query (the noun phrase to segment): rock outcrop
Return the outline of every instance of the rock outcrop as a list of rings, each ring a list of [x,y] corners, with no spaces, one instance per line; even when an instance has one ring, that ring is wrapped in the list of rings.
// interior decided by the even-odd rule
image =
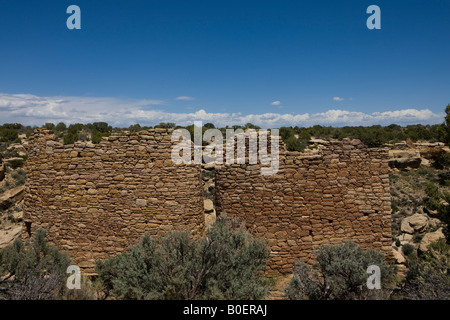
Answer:
[[[403,219],[401,225],[401,231],[407,233],[412,234],[415,232],[420,232],[424,230],[428,225],[428,221],[429,219],[427,215],[417,213],[413,215]]]
[[[0,210],[5,210],[9,208],[24,198],[24,186],[19,186],[12,189],[8,190],[1,195],[0,196]]]
[[[399,170],[407,170],[420,167],[421,162],[422,164],[422,159],[418,150],[389,150],[389,164],[390,168],[395,168]]]
[[[441,239],[445,239],[445,236],[442,231],[442,227],[434,232],[426,233],[422,239],[419,245],[419,250],[423,252],[424,252],[428,251],[428,246],[432,243]]]
[[[8,228],[8,230],[0,230],[0,249],[4,248],[10,245],[14,242],[15,239],[19,237],[22,231],[22,226],[16,226],[13,228]]]

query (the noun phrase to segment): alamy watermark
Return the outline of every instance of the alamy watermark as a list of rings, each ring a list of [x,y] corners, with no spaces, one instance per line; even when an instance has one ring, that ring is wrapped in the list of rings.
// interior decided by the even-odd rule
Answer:
[[[71,265],[67,268],[66,273],[71,275],[67,278],[66,285],[69,290],[77,289],[81,289],[81,272],[80,268],[76,265]]]
[[[367,268],[366,273],[370,275],[369,276],[366,283],[368,289],[370,290],[377,289],[381,289],[381,271],[379,266],[375,265],[371,265]]]
[[[194,123],[194,137],[191,137],[191,133],[186,129],[177,129],[173,131],[171,141],[179,143],[172,148],[171,155],[172,161],[176,164],[208,164],[225,165],[240,164],[261,165],[261,175],[273,175],[277,173],[279,169],[279,129],[263,130],[248,129],[245,131],[242,129],[225,129],[225,140],[222,132],[218,129],[208,129],[203,133],[201,120]],[[209,143],[203,147],[203,142]]]
[[[69,30],[81,30],[81,8],[77,5],[71,5],[67,8],[66,13],[71,15],[67,18],[66,25]],[[366,21],[366,25],[369,30],[381,29],[381,10],[379,6],[375,5],[370,5],[366,11],[367,14],[371,14]]]
[[[371,14],[368,18],[366,22],[366,25],[369,30],[377,29],[381,29],[381,10],[379,6],[375,5],[371,5],[367,8],[366,12],[367,14]]]

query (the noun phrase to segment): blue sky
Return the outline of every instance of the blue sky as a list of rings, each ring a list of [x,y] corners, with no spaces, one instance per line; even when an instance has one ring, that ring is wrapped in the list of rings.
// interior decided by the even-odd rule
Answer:
[[[444,107],[450,102],[450,0],[370,1],[353,0],[337,1],[233,1],[110,0],[106,1],[63,0],[49,1],[0,0],[0,123],[17,122],[40,125],[46,122],[82,122],[105,121],[120,126],[138,123],[151,125],[165,120],[185,124],[197,120],[229,125],[250,122],[266,127],[285,125],[351,125],[427,123],[442,123]],[[81,8],[81,30],[67,30],[67,7],[73,3]],[[373,3],[381,8],[381,30],[368,30],[366,8]]]

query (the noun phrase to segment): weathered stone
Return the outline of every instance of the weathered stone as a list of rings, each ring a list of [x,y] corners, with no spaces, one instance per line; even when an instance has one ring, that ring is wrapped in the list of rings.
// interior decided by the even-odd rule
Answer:
[[[144,207],[147,206],[147,200],[143,199],[136,199],[136,206],[140,207]]]
[[[207,199],[205,200],[204,201],[204,209],[205,213],[209,213],[213,211],[214,211],[214,205],[212,201],[213,200]]]
[[[396,168],[400,170],[405,170],[409,168],[419,168],[422,161],[423,160],[419,157],[409,157],[411,158],[406,158],[390,159],[389,162],[389,166],[392,168]]]
[[[22,144],[18,143],[14,143],[8,146],[7,150],[16,153],[21,157],[26,156],[27,154],[27,152],[25,148]]]
[[[329,141],[321,139],[313,138],[308,141],[311,145],[312,144],[329,145],[330,143]]]
[[[423,252],[429,251],[428,250],[428,246],[432,243],[439,240],[440,239],[445,239],[445,236],[442,231],[442,228],[441,228],[434,232],[426,233],[422,239],[419,245],[419,250]]]
[[[410,225],[408,220],[404,219],[403,219],[401,223],[401,231],[405,233],[413,234],[414,232],[414,228]]]
[[[401,225],[401,229],[403,232],[412,233],[415,231],[419,232],[424,230],[428,225],[428,219],[429,219],[426,215],[417,213],[413,215],[403,219]]]
[[[19,186],[12,189],[8,190],[1,195],[0,196],[0,210],[5,210],[9,208],[20,201],[24,198],[24,186]]]
[[[409,244],[413,242],[413,238],[412,234],[405,233],[401,235],[398,238],[402,245],[407,244]]]
[[[97,194],[97,190],[92,188],[90,189],[88,189],[88,194],[93,195]]]
[[[71,151],[69,154],[70,157],[78,157],[79,153],[78,151]]]
[[[405,264],[406,260],[402,253],[395,249],[392,250],[394,261],[398,264]]]
[[[115,181],[121,181],[125,180],[125,176],[122,174],[118,174],[120,175],[116,175],[114,178]]]
[[[0,230],[0,249],[2,249],[10,245],[14,242],[15,239],[19,237],[21,232],[22,232],[22,226],[17,226],[13,229],[9,230]]]
[[[206,228],[210,228],[216,221],[216,213],[214,209],[213,211],[207,214],[205,214],[205,224]]]

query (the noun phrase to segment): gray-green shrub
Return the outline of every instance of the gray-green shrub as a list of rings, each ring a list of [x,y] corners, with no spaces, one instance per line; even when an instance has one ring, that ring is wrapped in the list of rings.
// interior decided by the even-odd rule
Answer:
[[[217,221],[207,232],[205,238],[193,239],[188,232],[171,232],[164,236],[151,239],[148,235],[144,236],[139,243],[128,251],[107,260],[97,262],[96,269],[99,275],[99,280],[103,286],[106,293],[120,299],[223,299],[263,299],[268,291],[268,285],[265,280],[263,273],[269,252],[265,243],[255,239],[242,227],[238,228],[235,222],[228,220],[224,217],[219,217]]]
[[[402,251],[405,256],[408,256],[417,250],[415,248],[413,245],[409,244],[404,244],[402,247]]]
[[[407,263],[408,271],[406,275],[406,279],[401,288],[397,294],[399,299],[416,300],[450,300],[450,245],[445,243],[445,239],[441,239],[428,246],[428,251],[419,256],[414,253],[408,256]]]
[[[46,231],[43,229],[39,229],[35,233],[30,242],[24,243],[20,240],[16,240],[13,244],[0,251],[0,299],[25,300],[41,300],[58,299],[62,296],[65,289],[66,271],[70,261],[67,255],[63,254],[55,247],[48,244],[45,239]]]
[[[352,242],[348,242],[338,245],[325,245],[315,252],[317,262],[311,267],[303,262],[297,260],[294,264],[294,275],[285,291],[289,299],[334,300],[373,299],[381,297],[389,291],[387,288],[394,279],[394,269],[383,260],[383,254],[376,250],[370,249],[366,251]],[[369,276],[366,269],[371,265],[376,265],[380,268],[382,288],[381,290],[369,290],[366,285]]]

